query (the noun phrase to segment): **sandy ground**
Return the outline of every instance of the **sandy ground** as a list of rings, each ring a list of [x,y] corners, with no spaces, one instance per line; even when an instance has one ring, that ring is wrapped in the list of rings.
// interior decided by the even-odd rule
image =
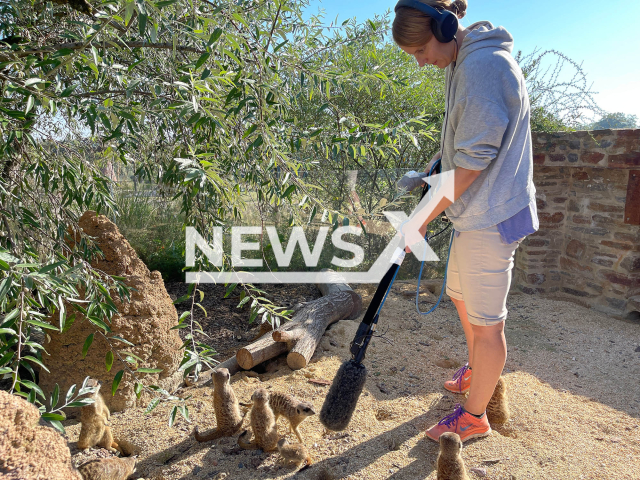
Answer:
[[[277,454],[237,450],[235,437],[199,445],[190,435],[195,423],[203,430],[215,426],[210,387],[184,389],[180,394],[193,396],[187,401],[191,414],[191,424],[180,418],[171,429],[167,424],[168,405],[162,405],[146,416],[142,408],[112,415],[111,423],[115,434],[142,446],[137,473],[130,478],[163,479],[411,479],[434,479],[438,445],[425,438],[424,430],[452,411],[453,407],[465,398],[446,392],[441,385],[467,358],[464,335],[451,302],[445,302],[433,315],[418,317],[413,299],[405,292],[411,285],[397,284],[385,305],[379,327],[385,338],[377,338],[369,348],[365,362],[370,374],[349,429],[341,433],[325,433],[316,416],[305,421],[299,428],[316,463],[300,473],[280,465]],[[470,478],[505,479],[640,479],[640,324],[614,319],[570,303],[516,294],[510,296],[506,333],[510,350],[504,373],[508,385],[512,419],[504,426],[495,426],[490,437],[466,443],[462,454],[468,469],[477,469]],[[329,330],[308,368],[293,373],[281,360],[279,371],[252,379],[238,373],[231,381],[240,401],[247,401],[255,388],[261,386],[273,391],[283,391],[313,402],[319,412],[328,388],[309,383],[310,377],[331,380],[345,358],[357,322],[341,321]],[[90,458],[109,455],[104,449],[75,453],[80,424],[68,421],[67,434],[76,465]],[[287,432],[285,419],[279,420],[279,433]]]

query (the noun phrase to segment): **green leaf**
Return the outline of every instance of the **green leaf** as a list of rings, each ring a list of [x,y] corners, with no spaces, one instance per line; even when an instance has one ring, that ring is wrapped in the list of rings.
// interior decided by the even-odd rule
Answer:
[[[164,7],[169,6],[177,2],[179,0],[164,0],[156,3],[156,7],[160,9]]]
[[[68,55],[74,52],[75,51],[69,48],[64,48],[59,50],[58,50],[48,57],[51,59],[53,59]]]
[[[6,334],[13,335],[17,335],[17,333],[15,330],[8,328],[0,328],[0,334]]]
[[[41,416],[44,420],[51,421],[51,420],[60,421],[66,420],[66,418],[64,415],[48,412],[44,412]]]
[[[83,346],[82,353],[82,358],[85,358],[92,343],[94,338],[94,334],[92,332],[86,339]]]
[[[104,322],[96,317],[92,316],[88,316],[87,319],[93,324],[101,328],[107,332],[111,332],[111,330],[109,326]]]
[[[207,43],[207,46],[211,46],[214,42],[216,42],[221,35],[222,33],[222,29],[217,27],[211,35]]]
[[[137,398],[140,398],[141,393],[143,389],[143,385],[140,383],[136,382],[135,386],[134,387],[134,391],[136,395]]]
[[[139,368],[135,371],[138,373],[159,373],[163,371],[163,369],[144,368]]]
[[[0,284],[0,301],[1,303],[4,299],[11,286],[12,282],[12,277],[8,275]],[[6,322],[6,317],[5,320]]]
[[[146,14],[140,13],[138,17],[138,23],[140,36],[144,37],[145,35],[147,21],[148,17]]]
[[[38,365],[47,372],[49,372],[48,368],[39,360],[36,358],[32,356],[24,356],[23,359],[37,364]]]
[[[159,403],[160,402],[160,398],[156,398],[151,401],[146,410],[145,413],[146,414],[150,413]]]
[[[69,96],[78,86],[78,84],[74,84],[64,89],[60,95],[60,97],[64,98]]]
[[[114,358],[113,352],[110,349],[106,354],[105,360],[106,368],[107,372],[111,370],[113,364]]]
[[[27,323],[40,327],[44,329],[54,330],[58,330],[58,327],[56,327],[48,323],[47,323],[37,320],[31,318],[26,320]]]
[[[173,304],[178,304],[183,302],[189,299],[190,299],[190,295],[187,294],[179,298],[174,301],[173,300]]]
[[[210,52],[204,52],[199,58],[196,63],[195,68],[198,69],[205,63],[210,56],[211,55]]]
[[[9,373],[13,371],[10,367],[3,367],[1,368],[0,369],[0,375],[3,375]]]
[[[175,421],[176,416],[177,412],[177,406],[174,406],[171,411],[169,417],[169,427],[172,427]]]
[[[78,400],[77,400],[68,404],[67,407],[73,407],[71,408],[78,407],[82,407],[93,404],[95,399],[91,398],[83,398]]]
[[[227,298],[233,291],[236,288],[237,284],[238,283],[233,283],[228,287],[224,296],[224,298]]]
[[[56,383],[54,390],[51,397],[51,407],[53,410],[57,406],[59,399],[59,385]]]
[[[52,419],[47,421],[57,430],[61,433],[64,434],[65,432],[65,430],[63,426],[60,422],[60,421]]]
[[[33,382],[26,380],[19,380],[19,384],[20,383],[26,387],[34,391],[43,399],[45,399],[45,396],[43,391],[42,390],[38,385]]]
[[[42,274],[46,274],[62,265],[66,264],[68,262],[64,261],[60,261],[55,263],[47,265],[41,268],[38,273]]]
[[[112,396],[114,396],[121,381],[125,370],[121,370],[116,373],[116,374],[112,383]]]

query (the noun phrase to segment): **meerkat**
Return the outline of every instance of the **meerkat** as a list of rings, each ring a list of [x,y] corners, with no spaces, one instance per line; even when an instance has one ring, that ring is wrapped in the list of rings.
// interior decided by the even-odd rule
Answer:
[[[248,443],[245,438],[249,431],[245,430],[238,439],[238,444],[241,448],[248,449],[261,449],[266,452],[277,450],[278,435],[275,420],[275,416],[269,404],[269,393],[263,388],[259,388],[253,394],[251,398],[253,403],[250,422],[255,441]]]
[[[286,465],[294,464],[298,468],[304,461],[305,465],[303,469],[312,466],[313,462],[309,453],[306,447],[300,443],[287,444],[286,439],[283,438],[277,442],[277,446],[278,450]]]
[[[132,457],[121,458],[115,457],[116,458],[98,459],[91,460],[79,466],[79,470],[84,480],[126,480],[129,476],[135,472],[136,459]]]
[[[113,437],[111,430],[108,424],[110,417],[110,413],[101,394],[99,393],[101,385],[98,381],[91,379],[87,382],[87,386],[96,388],[96,391],[89,397],[94,399],[94,403],[81,408],[80,418],[81,424],[81,429],[77,446],[80,450],[96,446],[104,448],[111,452],[115,453],[119,448]]]
[[[501,376],[497,383],[493,394],[487,406],[486,412],[487,418],[490,423],[503,424],[509,420],[510,414],[507,392],[507,387],[503,377]]]
[[[463,460],[461,455],[462,445],[459,435],[452,432],[445,432],[439,437],[440,449],[437,459],[437,480],[469,480]]]
[[[221,368],[214,371],[212,375],[213,387],[213,404],[216,420],[216,428],[210,432],[205,434],[200,434],[196,426],[193,435],[198,442],[204,442],[227,436],[231,436],[241,429],[244,418],[241,414],[238,401],[230,384],[230,374],[227,368]]]
[[[269,404],[274,413],[276,423],[281,415],[288,420],[291,432],[296,435],[300,443],[304,442],[302,437],[297,428],[300,424],[303,421],[308,417],[316,414],[314,407],[310,402],[302,401],[291,395],[276,392],[269,395]],[[249,406],[249,404],[243,404],[243,406]]]

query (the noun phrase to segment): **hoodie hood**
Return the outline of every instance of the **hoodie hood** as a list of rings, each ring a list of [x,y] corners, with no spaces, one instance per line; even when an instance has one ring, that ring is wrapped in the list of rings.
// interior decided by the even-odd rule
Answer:
[[[462,63],[468,55],[478,50],[486,48],[501,49],[506,51],[511,54],[513,50],[513,38],[509,32],[503,27],[494,27],[489,21],[481,21],[468,26],[469,32],[464,39],[458,55],[457,64]]]

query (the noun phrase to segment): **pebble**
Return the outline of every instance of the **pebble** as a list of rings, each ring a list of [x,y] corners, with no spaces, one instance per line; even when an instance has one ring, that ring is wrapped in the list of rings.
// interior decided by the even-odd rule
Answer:
[[[635,350],[635,352],[640,352],[640,346],[638,346]]]
[[[243,463],[239,463],[238,466],[239,469],[242,469],[244,467]]]

